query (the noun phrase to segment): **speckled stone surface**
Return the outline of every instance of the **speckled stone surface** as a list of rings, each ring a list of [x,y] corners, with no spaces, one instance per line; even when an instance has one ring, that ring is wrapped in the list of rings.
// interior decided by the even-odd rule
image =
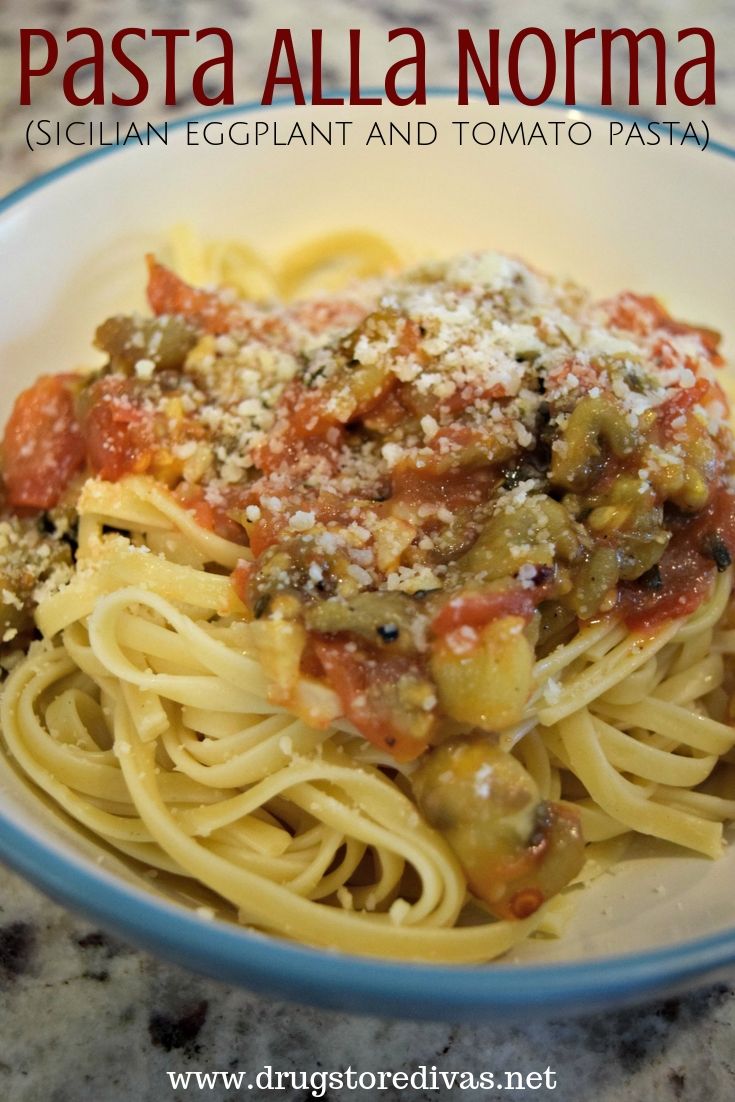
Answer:
[[[245,1071],[252,1079],[263,1066],[308,1072],[347,1068],[412,1072],[423,1064],[449,1072],[554,1070],[556,1087],[513,1092],[516,1096],[579,1102],[586,1099],[679,1102],[725,1102],[735,1096],[735,991],[722,985],[640,1010],[521,1026],[394,1023],[284,1006],[183,972],[117,941],[57,907],[13,875],[0,869],[0,1099],[4,1102],[150,1102],[204,1098],[225,1102],[244,1097],[304,1100],[316,1096],[301,1087],[270,1093],[234,1087],[172,1089],[167,1071]],[[668,31],[697,22],[712,29],[718,41],[718,106],[706,114],[715,139],[735,146],[735,11],[730,0],[632,0],[626,4],[564,0],[560,3],[423,0],[388,0],[362,5],[330,0],[279,0],[273,4],[260,0],[129,0],[121,5],[99,0],[2,0],[0,7],[0,195],[75,153],[68,147],[28,153],[22,135],[30,114],[17,107],[17,35],[19,26],[44,26],[57,32],[87,24],[109,32],[121,26],[226,26],[235,37],[238,61],[237,95],[242,100],[259,96],[275,26],[325,27],[331,40],[343,41],[350,25],[364,28],[364,82],[381,81],[387,28],[403,25],[419,26],[428,41],[431,83],[450,81],[454,60],[451,30],[461,24],[477,31],[498,24],[508,40],[519,27],[542,24],[557,40],[561,27],[657,25]],[[329,1092],[328,1098],[502,1099],[505,1092],[454,1089]],[[42,89],[32,113],[65,121],[80,117],[115,119],[115,108],[74,109],[64,105],[53,82]],[[327,46],[326,84],[346,84],[343,46]],[[580,100],[599,101],[599,76],[594,61],[577,77]],[[153,92],[146,111],[153,120],[163,117]],[[192,113],[192,102],[183,95],[178,114]],[[183,49],[181,72],[189,71]]]

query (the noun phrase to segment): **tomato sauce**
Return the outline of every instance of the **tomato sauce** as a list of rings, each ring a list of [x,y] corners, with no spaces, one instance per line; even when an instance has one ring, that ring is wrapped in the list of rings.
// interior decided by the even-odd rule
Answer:
[[[442,506],[453,512],[478,504],[487,499],[500,480],[498,472],[487,465],[479,468],[458,468],[445,472],[439,472],[428,466],[423,468],[399,466],[393,474],[391,482],[391,501],[417,504],[428,502]]]
[[[689,615],[699,607],[709,594],[717,569],[723,570],[735,557],[735,495],[721,489],[716,493],[708,506],[694,517],[673,516],[670,521],[673,536],[657,567],[647,576],[633,583],[622,583],[620,590],[619,608],[627,625],[633,630],[642,630],[655,627],[671,619]]]
[[[697,404],[706,405],[708,401],[717,400],[726,408],[727,400],[721,388],[705,379],[699,378],[691,387],[679,391],[661,406],[658,418],[664,432],[671,427],[671,422],[683,414],[687,413]]]
[[[542,600],[564,598],[579,575],[574,573],[597,545],[616,546],[616,529],[588,530],[552,582],[544,578],[524,589],[513,559],[500,588],[451,570],[490,519],[495,502],[518,485],[511,478],[530,464],[552,506],[563,497],[550,464],[548,426],[560,412],[598,384],[596,359],[574,355],[528,383],[539,401],[527,415],[526,437],[500,431],[514,392],[485,376],[458,375],[449,397],[437,398],[382,358],[415,357],[419,366],[432,363],[423,339],[432,328],[390,308],[372,311],[341,301],[300,303],[275,313],[236,300],[232,294],[194,288],[150,257],[148,296],[155,314],[184,316],[204,336],[238,335],[310,358],[293,323],[315,333],[335,324],[358,327],[330,338],[333,361],[323,380],[298,377],[268,399],[269,428],[249,437],[221,428],[221,419],[189,420],[182,400],[178,415],[169,417],[179,382],[148,382],[133,356],[126,375],[116,371],[85,381],[74,375],[45,376],[19,398],[7,427],[3,447],[3,478],[8,505],[17,509],[48,509],[59,503],[74,477],[83,470],[113,482],[131,474],[148,474],[168,484],[202,527],[250,548],[256,562],[238,566],[232,582],[243,602],[252,596],[260,557],[282,544],[288,567],[280,586],[303,590],[304,601],[325,599],[326,587],[307,589],[308,565],[334,573],[346,598],[356,590],[397,589],[416,600],[416,654],[380,649],[345,631],[309,637],[305,662],[339,694],[345,714],[368,739],[403,762],[419,756],[430,738],[417,735],[393,692],[400,678],[412,679],[417,693],[429,680],[431,646],[462,628],[481,629],[500,617],[515,616],[529,622]],[[631,630],[645,630],[694,612],[708,596],[716,573],[735,559],[735,496],[721,487],[732,457],[721,436],[701,423],[699,405],[712,417],[727,401],[719,385],[699,375],[692,340],[677,349],[675,337],[689,333],[700,340],[702,374],[720,360],[715,332],[673,320],[655,298],[626,293],[603,305],[611,325],[639,338],[654,369],[691,368],[663,406],[650,402],[637,447],[615,455],[604,435],[589,442],[588,510],[612,503],[617,481],[639,482],[646,495],[640,514],[649,509],[668,544],[660,562],[637,581],[619,584],[617,608]],[[640,471],[649,444],[688,458],[705,486],[697,499],[709,502],[695,516],[678,510],[689,503],[652,476],[646,486]],[[234,475],[193,475],[189,484],[176,444],[204,441],[236,462],[245,453],[248,465],[233,463]],[[341,532],[337,550],[312,552],[310,528],[363,529],[352,545]],[[376,338],[375,362],[353,359],[359,340]],[[598,607],[610,608],[615,592],[610,589]],[[574,513],[574,525],[585,525],[583,508]],[[194,369],[189,380],[207,390]],[[700,449],[699,432],[711,437]],[[424,590],[423,571],[432,577]]]
[[[641,335],[646,335],[658,330],[675,335],[693,334],[699,338],[713,364],[720,365],[723,361],[719,348],[721,337],[717,331],[704,327],[696,326],[674,319],[656,297],[625,292],[608,303],[610,323],[622,329]]]
[[[216,335],[247,328],[247,317],[239,303],[226,301],[222,294],[192,287],[168,268],[149,256],[147,260],[149,276],[148,285],[148,298],[154,313],[160,316],[172,314],[185,317],[204,332]]]
[[[340,699],[345,715],[368,741],[386,751],[398,762],[410,762],[420,756],[426,749],[426,741],[412,736],[402,726],[386,690],[396,685],[401,676],[420,673],[418,661],[404,656],[380,655],[374,656],[354,642],[323,636],[312,636],[313,652],[321,664],[323,673]]]
[[[255,452],[254,459],[258,468],[266,474],[306,463],[311,459],[324,461],[335,471],[339,462],[339,451],[347,438],[346,430],[324,406],[324,397],[318,392],[309,391],[300,383],[293,383],[286,388],[279,401],[279,415],[277,428]]]
[[[476,592],[463,593],[447,602],[433,620],[431,626],[432,632],[437,636],[446,636],[463,627],[482,628],[495,619],[508,616],[517,616],[530,621],[537,603],[532,597],[529,591],[515,587],[500,591]]]

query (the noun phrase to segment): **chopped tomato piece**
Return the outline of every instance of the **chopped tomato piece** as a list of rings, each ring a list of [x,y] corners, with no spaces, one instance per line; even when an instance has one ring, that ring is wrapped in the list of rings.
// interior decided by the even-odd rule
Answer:
[[[392,500],[416,504],[423,502],[434,502],[453,512],[480,504],[490,496],[499,476],[490,468],[457,468],[441,473],[428,466],[420,468],[399,466],[392,473]]]
[[[690,388],[680,389],[662,405],[658,418],[665,427],[670,425],[672,421],[682,414],[687,412],[695,405],[702,402],[710,393],[712,386],[707,380],[699,378]]]
[[[260,556],[270,547],[278,542],[286,522],[282,517],[268,515],[262,518],[250,528],[249,537],[251,551],[256,558]]]
[[[18,397],[6,428],[3,446],[3,472],[9,505],[17,508],[48,509],[57,505],[74,475],[83,468],[85,456],[84,440],[75,412],[75,391],[80,383],[79,375],[65,374],[43,377]]]
[[[321,391],[310,391],[297,381],[286,387],[279,401],[279,417],[276,429],[255,453],[255,461],[263,472],[270,473],[287,465],[293,465],[306,455],[319,457],[333,465],[338,461],[339,445],[344,440],[344,429],[336,420],[335,416],[326,409],[324,396]]]
[[[173,314],[183,316],[203,331],[214,334],[222,334],[247,327],[248,321],[240,303],[226,300],[221,293],[203,290],[190,286],[170,269],[148,255],[147,260],[149,274],[148,289],[148,298],[153,311],[158,315]]]
[[[193,515],[200,526],[231,542],[246,545],[247,539],[244,528],[233,516],[233,511],[242,508],[242,495],[237,487],[232,487],[230,493],[220,491],[215,501],[208,500],[202,486],[183,483],[175,490],[175,495]]]
[[[385,750],[398,762],[409,762],[420,756],[427,749],[427,740],[415,737],[406,731],[390,702],[388,690],[396,684],[402,675],[414,671],[410,659],[382,656],[375,662],[358,650],[350,650],[355,645],[314,637],[313,648],[323,667],[327,680],[339,697],[346,716],[369,742]]]
[[[674,319],[660,302],[653,296],[639,295],[632,292],[624,292],[616,298],[609,301],[608,306],[610,322],[619,328],[643,335],[659,330],[675,335],[693,334],[700,339],[713,364],[723,363],[719,348],[721,337],[717,331],[704,327],[693,325]]]
[[[533,614],[535,605],[529,593],[519,588],[510,588],[502,591],[478,592],[463,593],[453,598],[441,609],[432,622],[432,631],[439,636],[448,635],[463,627],[481,628],[497,618],[508,616],[516,616],[530,620]]]
[[[88,462],[93,472],[105,480],[116,481],[128,474],[141,474],[148,470],[153,460],[155,448],[154,415],[141,408],[134,381],[111,377],[93,385],[87,398],[84,426]]]
[[[202,527],[231,542],[246,544],[245,530],[234,520],[230,516],[226,508],[214,506],[203,497],[190,507],[198,524]]]

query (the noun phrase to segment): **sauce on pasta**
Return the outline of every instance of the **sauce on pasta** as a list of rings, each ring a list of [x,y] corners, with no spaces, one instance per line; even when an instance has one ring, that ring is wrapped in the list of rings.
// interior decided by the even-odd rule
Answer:
[[[32,547],[23,579],[0,541],[5,645],[31,640],[35,605],[40,626],[54,623],[64,585],[73,585],[77,519],[96,516],[98,549],[121,537],[167,561],[173,552],[145,526],[199,530],[198,570],[231,589],[218,615],[248,631],[246,651],[261,664],[271,705],[319,732],[342,726],[373,749],[375,767],[446,844],[472,898],[500,922],[523,923],[579,875],[584,861],[585,819],[616,818],[591,774],[600,767],[573,764],[583,725],[635,784],[643,783],[614,737],[638,742],[633,758],[656,752],[691,761],[685,738],[665,747],[657,721],[609,726],[619,702],[596,663],[599,640],[611,639],[612,671],[645,669],[652,685],[683,665],[672,641],[681,626],[729,598],[729,569],[735,550],[735,465],[716,333],[672,319],[655,299],[627,293],[601,302],[512,258],[483,252],[421,267],[390,280],[373,280],[336,295],[276,307],[250,305],[230,291],[194,288],[156,260],[149,260],[150,317],[114,317],[95,336],[108,364],[92,375],[45,375],[16,401],[2,445],[6,545]],[[720,671],[717,701],[702,706],[721,737],[728,728],[727,677]],[[113,501],[115,484],[138,505],[86,507],[98,488]],[[161,505],[140,504],[154,484],[170,520],[153,522]],[[300,830],[270,806],[267,819],[296,838]],[[708,835],[690,845],[711,853],[718,843]],[[355,890],[347,875],[331,903],[346,906],[338,892]],[[386,900],[401,899],[398,877]],[[76,631],[61,614],[57,630]],[[162,631],[166,614],[149,612]],[[600,714],[585,710],[600,696]]]

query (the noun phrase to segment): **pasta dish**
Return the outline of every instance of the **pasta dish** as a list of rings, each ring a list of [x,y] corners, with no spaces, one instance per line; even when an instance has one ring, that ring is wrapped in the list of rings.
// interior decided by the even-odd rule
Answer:
[[[362,234],[352,254],[338,234],[315,250],[298,250],[278,278],[245,249],[187,250],[188,265],[148,257],[150,313],[109,317],[95,332],[103,366],[83,373],[45,374],[18,397],[3,435],[0,500],[1,749],[10,765],[84,831],[208,913],[307,944],[373,956],[454,963],[491,961],[525,938],[558,934],[565,906],[639,834],[717,859],[735,807],[733,787],[735,617],[730,603],[735,535],[735,457],[717,333],[673,319],[656,299],[626,292],[602,301],[513,257],[483,251],[386,275],[395,260],[386,244]]]

